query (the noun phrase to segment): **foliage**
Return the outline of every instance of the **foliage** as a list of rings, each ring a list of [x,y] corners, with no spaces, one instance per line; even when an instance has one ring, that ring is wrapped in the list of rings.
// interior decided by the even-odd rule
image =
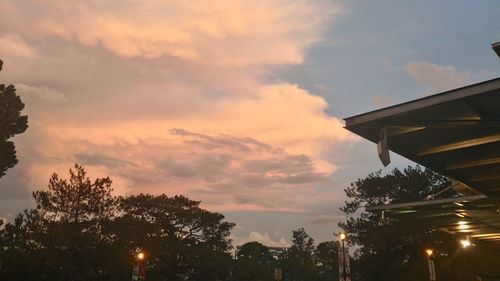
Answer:
[[[76,223],[101,220],[112,216],[114,209],[117,207],[116,200],[111,193],[113,189],[111,187],[112,182],[109,177],[96,179],[93,183],[87,176],[87,174],[83,167],[75,164],[75,171],[70,169],[70,180],[61,179],[55,172],[51,177],[49,181],[48,190],[34,192],[33,196],[37,205],[37,209],[41,210],[45,219],[55,222]]]
[[[318,275],[318,280],[324,281],[331,280],[338,280],[338,257],[339,241],[326,241],[320,243],[316,246],[315,253],[315,258]]]
[[[292,278],[299,281],[304,280],[314,280],[316,277],[316,271],[314,259],[314,253],[315,249],[314,244],[314,239],[308,235],[303,227],[292,231],[292,244],[285,258],[284,263],[285,271],[291,274]]]
[[[131,251],[138,249],[144,249],[148,254],[151,267],[148,279],[153,280],[162,280],[160,276],[165,276],[169,280],[176,280],[180,278],[189,278],[189,280],[203,280],[207,278],[214,281],[216,276],[220,277],[226,273],[220,265],[231,259],[227,252],[230,248],[230,241],[228,237],[234,224],[223,221],[223,215],[205,210],[199,207],[200,202],[191,200],[183,196],[169,197],[165,195],[156,196],[141,194],[120,199],[120,211],[122,215],[111,224],[110,233],[117,238],[115,242],[122,247]]]
[[[471,268],[462,261],[464,254],[455,239],[446,233],[434,230],[418,221],[412,220],[398,220],[390,217],[382,218],[380,214],[366,212],[362,208],[366,206],[417,201],[424,200],[430,195],[436,194],[449,186],[450,182],[447,178],[431,171],[417,166],[407,168],[402,171],[395,169],[390,174],[382,175],[380,171],[369,175],[352,183],[345,191],[349,199],[341,210],[350,215],[355,215],[339,225],[349,234],[348,239],[351,244],[355,244],[357,249],[352,271],[356,280],[424,280],[428,278],[426,259],[424,252],[425,248],[432,247],[437,254],[436,259],[436,269],[439,280],[470,280],[470,276],[456,273],[465,268]],[[444,196],[457,196],[453,191],[447,191],[440,194]],[[486,251],[479,244],[475,251]],[[489,257],[499,262],[498,258]]]
[[[274,269],[277,263],[271,255],[268,248],[259,242],[254,241],[243,244],[238,252],[237,251],[236,274],[237,280],[244,281],[267,280],[271,281],[274,280]]]
[[[8,85],[0,84],[0,177],[4,176],[7,169],[14,167],[18,162],[14,143],[8,139],[22,133],[28,128],[28,120],[26,115],[20,115],[25,105],[17,94],[14,85]],[[0,59],[0,72],[2,69],[3,63]]]
[[[2,264],[0,271],[0,280],[62,280],[66,281],[87,280],[127,280],[131,278],[135,252],[140,249],[147,252],[148,280],[215,280],[224,278],[231,259],[228,253],[231,241],[228,237],[234,224],[223,221],[223,215],[202,209],[199,202],[180,196],[169,197],[165,195],[140,195],[116,198],[112,196],[111,179],[101,178],[91,181],[82,166],[75,165],[75,170],[70,170],[70,180],[61,179],[56,173],[51,178],[47,190],[34,192],[36,208],[24,211],[11,223],[6,224],[0,232],[0,260]]]

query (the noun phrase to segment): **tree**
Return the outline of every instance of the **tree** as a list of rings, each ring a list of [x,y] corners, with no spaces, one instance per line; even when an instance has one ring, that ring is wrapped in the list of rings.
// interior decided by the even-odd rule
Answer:
[[[109,177],[96,179],[92,182],[82,166],[75,164],[75,171],[69,169],[70,177],[69,181],[62,179],[54,172],[49,181],[48,190],[34,192],[33,196],[37,204],[37,209],[41,210],[45,218],[50,221],[56,221],[76,223],[85,222],[92,222],[105,219],[113,215],[113,211],[117,206],[116,200],[111,193],[113,190],[111,187],[112,181]]]
[[[83,167],[75,164],[75,171],[70,169],[70,180],[60,179],[56,173],[52,175],[47,190],[34,192],[33,196],[36,203],[36,209],[26,210],[16,218],[13,224],[7,224],[0,234],[3,250],[1,254],[3,260],[10,264],[9,271],[4,272],[8,277],[14,269],[14,276],[37,276],[37,280],[113,280],[104,275],[103,267],[108,252],[109,244],[102,232],[103,225],[112,217],[117,206],[116,200],[112,195],[111,180],[107,178],[101,178],[91,181],[87,176]],[[24,268],[27,260],[34,269],[18,271]]]
[[[150,265],[148,272],[148,280],[162,280],[166,278],[170,280],[180,280],[185,277],[191,280],[213,280],[223,277],[226,273],[227,264],[232,260],[227,251],[231,248],[229,234],[234,224],[223,221],[224,215],[212,212],[200,208],[200,202],[191,200],[183,196],[169,197],[163,194],[157,196],[141,194],[127,197],[120,199],[120,211],[122,215],[114,220],[108,231],[117,238],[115,242],[120,247],[131,252],[137,249],[142,249],[148,252]]]
[[[315,250],[315,259],[318,273],[320,281],[334,280],[338,280],[338,252],[339,242],[335,241],[326,241],[318,244]]]
[[[25,105],[16,93],[16,88],[12,85],[7,86],[3,84],[0,84],[0,177],[4,176],[7,169],[14,167],[18,162],[14,143],[8,139],[22,133],[28,128],[28,120],[26,115],[20,115]],[[0,59],[0,72],[2,69],[3,63]]]
[[[462,268],[466,268],[471,265],[465,265],[457,253],[461,251],[455,239],[447,234],[433,229],[414,220],[398,220],[394,218],[387,217],[382,220],[380,215],[364,211],[362,207],[377,205],[425,200],[430,195],[434,195],[448,187],[450,183],[448,178],[418,166],[407,168],[403,170],[395,169],[389,174],[383,175],[380,171],[370,174],[365,178],[353,182],[345,191],[349,199],[341,210],[348,215],[354,215],[345,222],[338,225],[349,233],[348,240],[351,244],[358,245],[352,270],[356,280],[382,280],[386,281],[395,280],[424,280],[428,278],[427,267],[424,249],[431,245],[438,254],[436,258],[436,268],[439,280],[466,280],[466,275],[456,273]],[[441,196],[458,196],[455,192],[451,190],[442,193]],[[487,253],[486,249],[481,250],[478,245],[476,252]],[[489,259],[498,261],[498,257],[493,258],[490,254]],[[484,265],[492,262],[485,261]]]
[[[11,223],[0,229],[0,260],[3,266],[0,270],[0,280],[50,280],[54,281],[105,280],[127,280],[131,278],[135,252],[141,249],[147,253],[148,271],[148,280],[213,280],[224,279],[232,260],[228,252],[231,242],[229,235],[234,224],[224,221],[224,215],[200,208],[200,202],[191,200],[183,196],[149,195],[142,194],[128,197],[116,197],[112,195],[111,181],[108,177],[90,180],[83,167],[75,164],[75,170],[70,170],[70,180],[62,179],[55,173],[50,179],[48,190],[33,192],[37,208],[24,211]]]
[[[243,281],[256,281],[260,280],[262,281],[267,280],[271,281],[274,280],[274,270],[276,262],[270,253],[268,248],[259,242],[254,241],[243,244],[237,253],[236,274],[237,279]]]
[[[302,280],[313,280],[317,277],[315,277],[316,270],[314,262],[314,253],[315,249],[314,244],[314,239],[308,235],[304,228],[303,227],[292,231],[292,245],[287,253],[286,258],[284,262],[285,266],[285,270],[291,273],[294,279],[301,281]]]

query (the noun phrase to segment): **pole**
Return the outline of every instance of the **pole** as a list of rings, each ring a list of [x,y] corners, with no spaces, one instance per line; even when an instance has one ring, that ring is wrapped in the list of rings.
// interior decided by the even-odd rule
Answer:
[[[349,256],[349,251],[348,247],[345,246],[345,234],[341,234],[340,238],[341,242],[340,242],[338,251],[339,255],[339,281],[351,281],[350,263]]]
[[[341,244],[339,244],[339,248],[338,252],[339,256],[339,281],[346,281],[344,277],[345,277],[344,256],[344,244],[343,240],[341,240]]]
[[[139,264],[137,263],[135,263],[133,268],[132,277],[132,281],[138,281],[139,279]]]
[[[429,255],[428,260],[429,273],[430,281],[436,281],[435,271],[434,260]]]
[[[345,275],[345,280],[347,281],[351,281],[350,261],[349,253],[349,249],[348,247],[344,247],[344,257]]]

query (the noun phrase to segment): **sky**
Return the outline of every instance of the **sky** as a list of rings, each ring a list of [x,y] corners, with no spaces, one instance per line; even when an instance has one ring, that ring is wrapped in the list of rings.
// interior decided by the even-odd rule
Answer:
[[[14,138],[20,163],[0,179],[0,217],[11,220],[23,209],[33,207],[32,191],[46,188],[51,174],[55,172],[64,177],[75,163],[83,164],[91,178],[111,176],[115,195],[145,193],[174,195],[181,194],[202,202],[201,207],[224,214],[228,220],[237,223],[231,236],[236,246],[248,241],[258,241],[270,246],[290,245],[292,230],[302,227],[318,242],[334,239],[333,234],[339,230],[336,224],[346,218],[339,210],[346,199],[343,189],[351,182],[379,169],[386,172],[413,164],[393,154],[393,163],[385,168],[378,162],[375,145],[344,130],[343,118],[500,76],[500,61],[490,48],[491,43],[500,41],[500,5],[494,1],[442,0],[438,1],[284,0],[255,1],[250,0],[185,1],[181,0],[90,0],[82,1],[46,0],[0,1],[0,57],[4,62],[0,83],[13,83],[26,106],[24,111],[29,117],[29,130]]]

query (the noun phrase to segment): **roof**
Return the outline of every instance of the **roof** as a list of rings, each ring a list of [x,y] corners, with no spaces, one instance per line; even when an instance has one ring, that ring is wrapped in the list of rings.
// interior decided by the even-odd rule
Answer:
[[[450,198],[426,201],[378,206],[366,207],[366,210],[371,212],[382,211],[388,216],[403,219],[421,220],[426,224],[445,232],[460,236],[468,236],[474,239],[485,241],[500,245],[500,217],[499,213],[500,205],[500,198],[493,198],[482,195],[475,195],[457,198]]]
[[[374,111],[351,117],[345,119],[347,130],[378,144],[380,157],[384,164],[388,163],[388,149],[413,161],[453,179],[459,183],[463,197],[366,207],[367,211],[375,212],[381,211],[392,217],[422,220],[430,226],[449,233],[468,236],[500,245],[500,78],[495,79],[445,92]]]
[[[380,142],[383,132],[387,133],[387,141],[388,149],[433,170],[463,183],[477,193],[493,196],[500,196],[500,78],[480,83],[430,96],[382,109],[351,117],[345,119],[346,129],[375,143]]]

